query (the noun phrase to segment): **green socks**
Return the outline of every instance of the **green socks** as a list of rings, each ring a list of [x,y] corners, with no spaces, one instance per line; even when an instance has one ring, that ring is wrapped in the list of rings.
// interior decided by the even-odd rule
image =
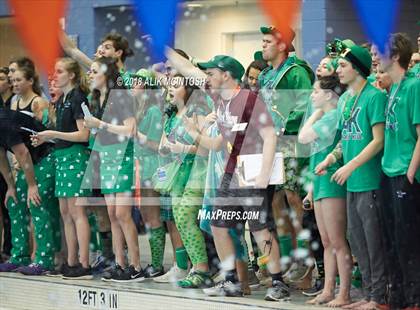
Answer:
[[[279,236],[278,239],[279,247],[280,249],[280,253],[282,257],[289,256],[291,256],[291,252],[293,248],[292,238],[290,234],[286,234],[288,235]]]
[[[163,226],[157,228],[153,228],[148,231],[149,235],[149,241],[151,252],[152,259],[152,263],[153,267],[158,268],[160,268],[163,264],[164,253],[166,237],[166,232]]]
[[[178,268],[182,269],[183,270],[187,270],[188,268],[188,255],[185,248],[183,247],[181,247],[176,249],[176,261]]]

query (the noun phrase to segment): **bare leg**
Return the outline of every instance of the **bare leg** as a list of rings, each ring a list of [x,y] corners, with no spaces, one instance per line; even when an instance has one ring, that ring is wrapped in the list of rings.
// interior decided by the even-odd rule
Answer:
[[[76,234],[79,247],[79,258],[80,262],[84,268],[89,268],[89,255],[90,231],[90,227],[86,213],[85,206],[76,205],[76,198],[68,198],[67,201],[68,208],[70,212],[71,217],[74,223],[74,227],[76,228]]]
[[[289,234],[292,235],[292,239],[295,240],[295,234],[293,225],[289,217],[289,212],[285,203],[285,195],[284,191],[275,191],[272,204],[273,214],[276,223],[277,231],[278,235],[281,236]]]
[[[322,211],[328,236],[332,249],[333,255],[335,255],[340,279],[340,289],[338,294],[335,299],[328,303],[328,307],[340,307],[351,303],[350,295],[351,275],[352,261],[349,247],[346,238],[346,215],[345,200],[338,198],[327,198],[322,201]]]
[[[74,223],[68,208],[67,199],[63,198],[59,198],[59,203],[61,216],[63,221],[65,238],[67,246],[67,262],[69,266],[75,266],[78,262],[78,246],[76,230]]]
[[[116,263],[123,268],[126,268],[124,248],[125,244],[124,236],[118,221],[116,214],[115,198],[112,194],[105,196],[109,218],[111,223],[111,227],[113,247]]]
[[[230,236],[227,228],[211,226],[212,231],[214,239],[216,250],[220,260],[222,269],[223,271],[235,269],[235,250],[233,242]]]
[[[143,219],[146,225],[152,229],[161,227],[162,224],[160,218],[160,213],[159,194],[151,189],[143,189],[142,192],[142,199],[146,200],[147,198],[147,203],[142,204],[140,208],[140,212]]]
[[[183,244],[178,230],[174,221],[168,221],[166,222],[168,229],[173,249],[173,254],[174,262],[176,262],[176,249],[179,248],[183,247]]]
[[[130,263],[132,265],[138,270],[140,270],[140,262],[139,247],[137,230],[131,215],[131,208],[132,208],[130,203],[131,193],[116,193],[116,217],[123,233],[125,240],[127,244]]]
[[[276,274],[281,272],[280,261],[280,255],[279,250],[278,243],[276,239],[272,233],[267,229],[263,229],[261,230],[252,232],[258,245],[261,252],[262,253],[268,256],[269,261],[267,265],[268,269],[271,274]],[[271,245],[266,245],[266,241],[271,241]]]
[[[289,205],[296,215],[296,216],[293,222],[293,226],[296,233],[296,235],[301,231],[302,227],[303,214],[302,201],[298,193],[290,191],[291,190],[285,190],[286,195]]]
[[[240,260],[236,260],[236,267],[238,275],[239,282],[241,282],[242,288],[244,295],[251,295],[251,290],[249,285],[248,274],[248,263]]]
[[[322,200],[314,201],[314,209],[316,220],[317,225],[321,238],[324,249],[325,281],[324,288],[321,294],[307,302],[309,304],[323,304],[329,302],[334,299],[335,284],[337,272],[337,263],[329,237],[327,229],[328,224],[325,220],[322,205],[323,204]]]

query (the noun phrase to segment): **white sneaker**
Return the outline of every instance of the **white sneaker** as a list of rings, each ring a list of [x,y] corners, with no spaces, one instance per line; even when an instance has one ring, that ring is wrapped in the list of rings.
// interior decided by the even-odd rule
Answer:
[[[230,281],[225,281],[227,280],[220,282],[215,285],[212,287],[203,289],[204,294],[208,296],[224,296],[235,297],[239,297],[243,296],[243,292],[240,283],[233,283]]]
[[[188,274],[188,272],[189,271],[180,269],[175,265],[173,266],[172,266],[168,272],[161,276],[153,278],[153,282],[154,281],[158,283],[175,283],[180,280],[184,279]]]

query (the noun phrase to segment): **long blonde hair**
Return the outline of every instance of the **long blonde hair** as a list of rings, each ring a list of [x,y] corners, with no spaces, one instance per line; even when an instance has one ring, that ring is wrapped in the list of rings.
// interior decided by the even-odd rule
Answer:
[[[57,59],[56,63],[61,62],[64,66],[65,70],[70,73],[74,73],[75,77],[74,78],[73,84],[77,87],[84,93],[87,95],[89,92],[89,88],[86,75],[82,70],[80,65],[76,61],[68,57],[65,57]],[[56,111],[55,102],[53,105],[50,101],[48,109],[48,118],[50,127],[55,127],[56,123]]]
[[[81,91],[87,95],[89,92],[89,88],[86,75],[83,71],[81,67],[78,62],[71,58],[68,57],[58,58],[57,63],[60,62],[64,65],[66,71],[70,73],[74,73],[75,77],[74,78],[74,84],[78,87],[79,87]]]

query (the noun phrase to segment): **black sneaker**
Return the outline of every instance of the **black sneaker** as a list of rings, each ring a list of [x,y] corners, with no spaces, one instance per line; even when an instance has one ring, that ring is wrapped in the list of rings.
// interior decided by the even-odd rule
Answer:
[[[70,267],[63,275],[63,279],[71,279],[84,280],[88,280],[93,279],[93,276],[91,267],[85,268],[80,264],[79,264],[74,267]]]
[[[130,265],[130,266],[124,269],[122,273],[118,273],[114,274],[111,280],[111,281],[116,282],[141,282],[145,280],[145,273],[143,269],[141,269],[138,271],[133,267],[135,266]]]
[[[314,285],[310,288],[306,290],[303,291],[302,294],[309,297],[313,297],[318,295],[323,291],[324,287],[324,279],[322,278],[317,278],[315,281]]]
[[[265,300],[270,301],[281,301],[290,300],[290,290],[288,285],[281,281],[273,281],[273,286],[267,290],[266,297],[265,295]]]
[[[102,276],[101,279],[101,280],[106,282],[111,281],[112,281],[112,278],[116,278],[121,277],[121,276],[124,272],[120,265],[116,264],[109,270],[108,271],[104,271]]]
[[[59,267],[53,270],[47,272],[46,275],[50,277],[61,277],[68,272],[69,268],[70,268],[66,262]]]
[[[164,269],[162,265],[160,268],[156,268],[149,264],[144,270],[146,279],[147,278],[154,278],[160,276],[164,274]]]

